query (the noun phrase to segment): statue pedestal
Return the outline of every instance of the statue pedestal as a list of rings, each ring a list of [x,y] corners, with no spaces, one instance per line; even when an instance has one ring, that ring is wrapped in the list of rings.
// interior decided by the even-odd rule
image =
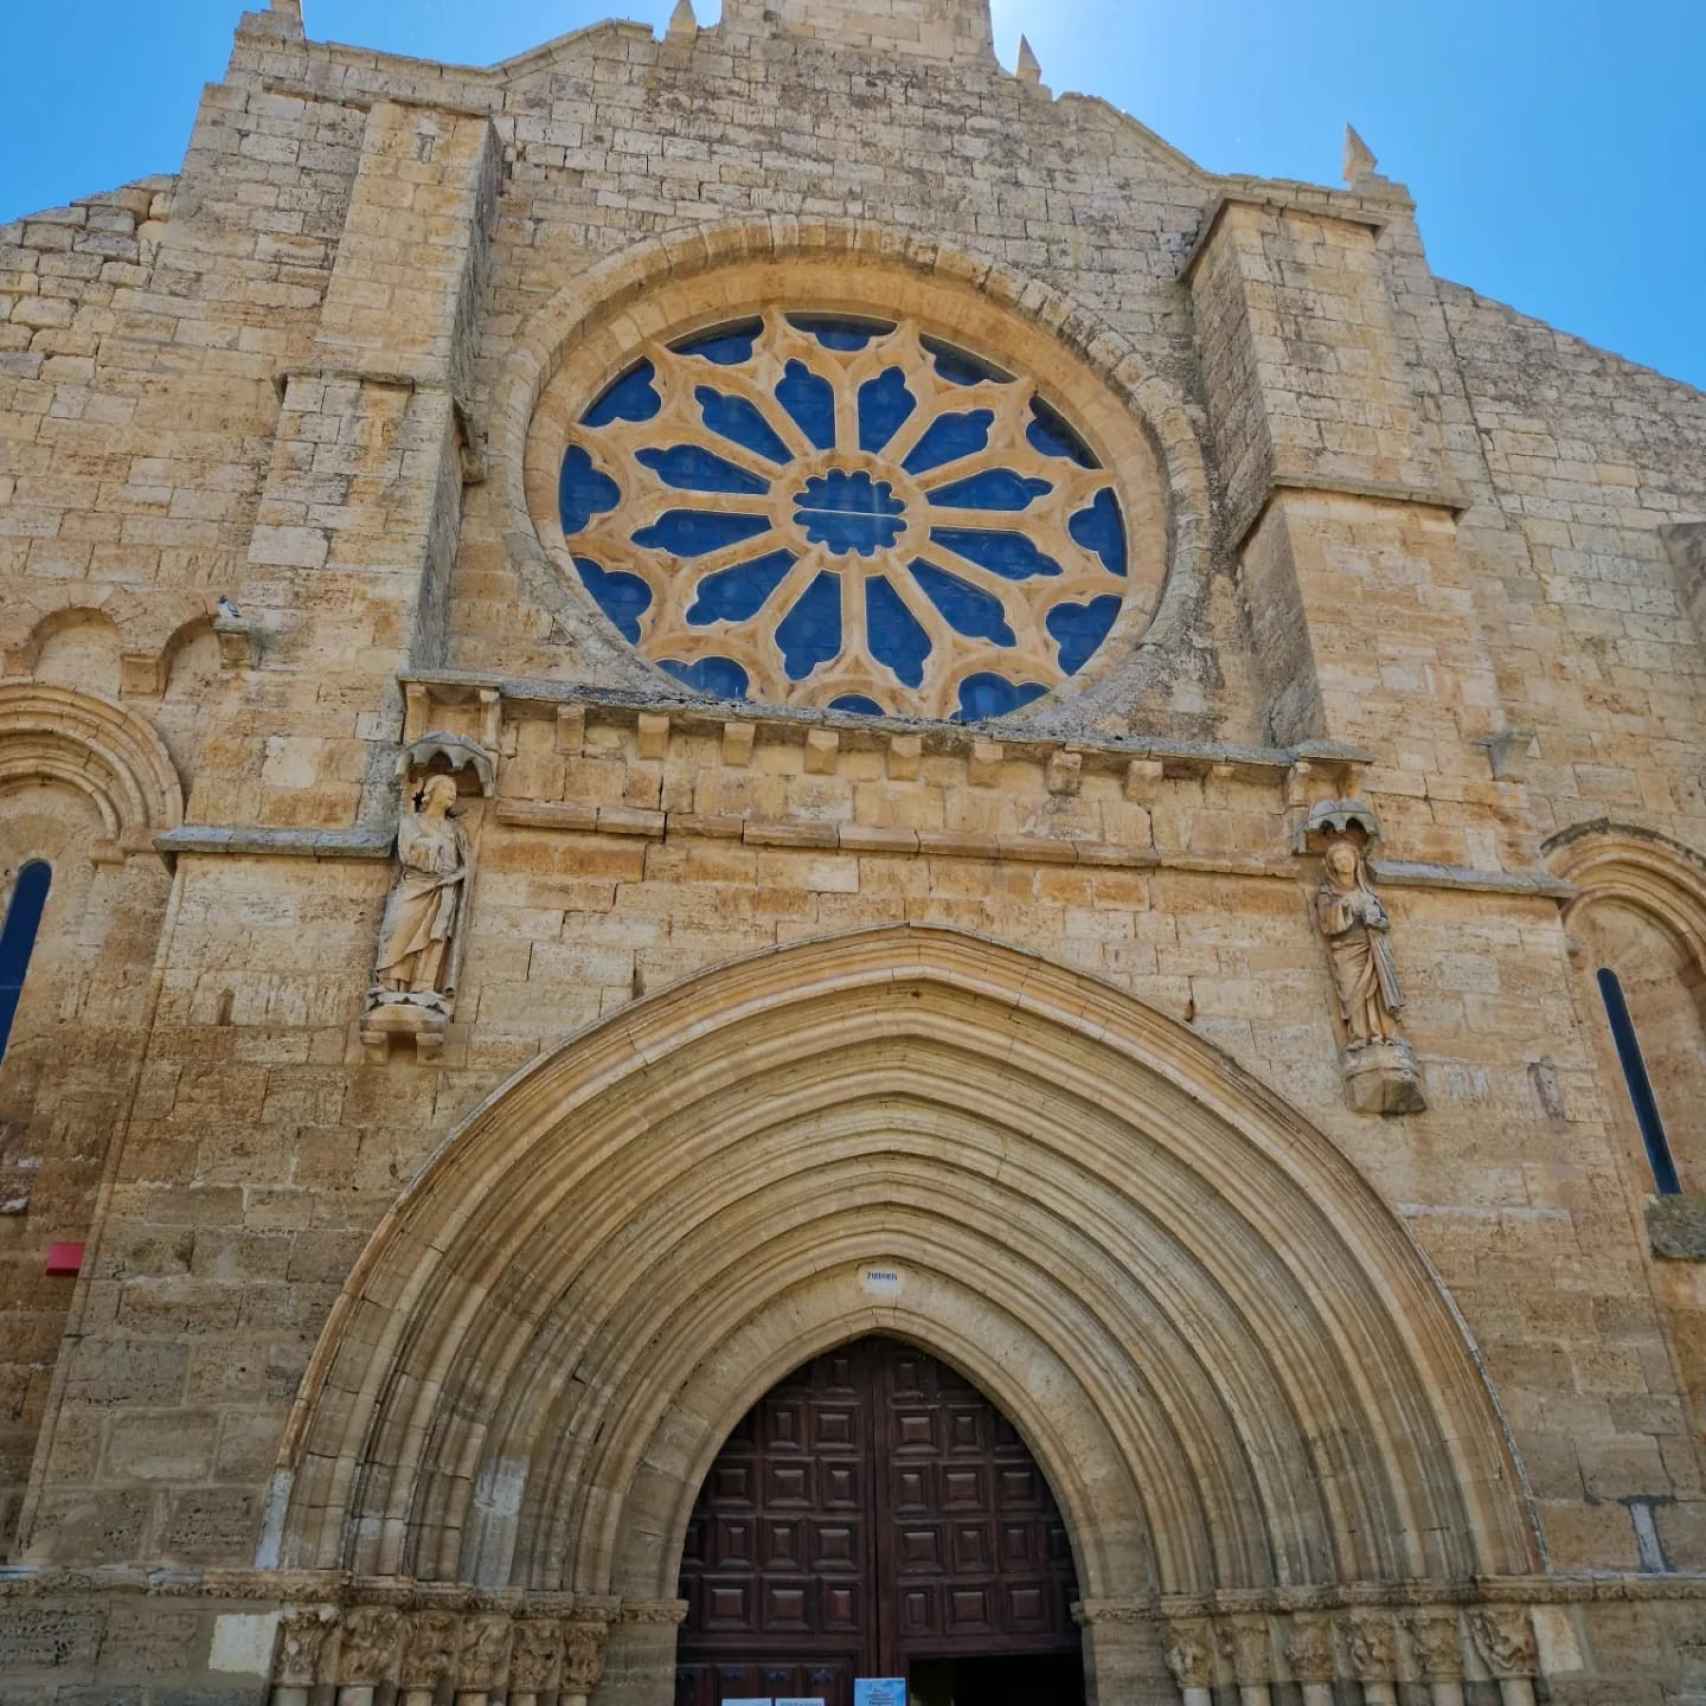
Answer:
[[[1351,1046],[1341,1052],[1341,1067],[1350,1107],[1359,1113],[1393,1116],[1425,1111],[1426,1104],[1414,1053],[1410,1045],[1399,1040]]]
[[[361,1021],[360,1037],[370,1061],[382,1065],[388,1058],[392,1038],[412,1040],[419,1059],[425,1062],[435,1061],[441,1054],[450,1023],[451,1010],[446,998],[440,995],[421,995],[375,992]]]

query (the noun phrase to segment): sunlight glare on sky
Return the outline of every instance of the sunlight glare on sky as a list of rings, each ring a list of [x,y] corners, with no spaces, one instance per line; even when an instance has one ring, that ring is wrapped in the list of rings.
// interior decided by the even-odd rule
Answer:
[[[1344,122],[1353,121],[1381,158],[1381,171],[1411,187],[1435,272],[1668,374],[1706,387],[1706,223],[1697,210],[1697,187],[1706,173],[1706,4],[1701,0],[1426,0],[1371,7],[1362,0],[992,0],[1000,55],[1011,66],[1021,30],[1030,36],[1052,89],[1102,95],[1211,170],[1337,183]],[[0,220],[178,166],[203,83],[220,78],[240,7],[236,0],[171,0],[140,15],[131,0],[76,0],[66,5],[14,9],[0,81],[7,121],[0,149]],[[459,63],[488,64],[610,15],[609,0],[305,0],[311,35]],[[616,12],[662,28],[674,0],[614,0]],[[701,23],[715,21],[716,0],[697,0]]]

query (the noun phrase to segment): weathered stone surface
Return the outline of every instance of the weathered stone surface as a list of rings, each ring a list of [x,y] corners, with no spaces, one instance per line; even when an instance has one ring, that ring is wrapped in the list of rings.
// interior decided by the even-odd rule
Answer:
[[[1351,1634],[1377,1688],[1425,1637],[1445,1678],[1456,1614],[1490,1574],[1533,1622],[1552,1700],[1655,1706],[1697,1684],[1706,1350],[1698,1197],[1645,1206],[1656,1180],[1605,1016],[1601,972],[1621,986],[1680,1183],[1704,1188],[1706,894],[1700,533],[1706,509],[1706,398],[1432,275],[1408,195],[1355,149],[1346,191],[1209,174],[1122,115],[1000,68],[983,0],[727,0],[719,26],[601,24],[484,71],[307,41],[295,2],[243,17],[226,76],[205,90],[181,171],[0,226],[0,906],[29,860],[54,877],[0,1082],[0,1557],[129,1571],[49,1605],[0,1578],[5,1699],[260,1699],[208,1670],[213,1614],[166,1602],[173,1585],[270,1555],[374,1574],[575,1570],[520,1543],[561,1462],[605,1451],[560,1533],[607,1533],[624,1569],[682,1510],[696,1430],[726,1431],[779,1367],[872,1322],[842,1257],[928,1269],[893,1324],[980,1367],[1078,1498],[1084,1558],[1126,1560],[1132,1580],[1098,1582],[1083,1627],[1104,1697],[1170,1698],[1152,1591],[1351,1573],[1349,1600],[1311,1611],[1168,1601],[1165,1626],[1202,1633],[1190,1687],[1233,1688],[1293,1644],[1325,1687]],[[832,305],[983,356],[1008,376],[960,387],[972,412],[1036,383],[1100,467],[1034,445],[1021,488],[1046,554],[1126,609],[1070,683],[987,726],[841,710],[769,655],[750,675],[788,703],[714,703],[643,659],[619,624],[660,614],[594,602],[561,519],[567,444],[712,445],[697,387],[745,381],[665,345],[742,317]],[[398,830],[398,758],[479,749],[489,769],[456,803],[479,850],[459,984],[423,1050],[361,1035]],[[1384,832],[1369,877],[1390,917],[1406,1034],[1345,1059],[1300,845],[1313,808],[1364,799]],[[611,1628],[598,1706],[667,1699],[679,1607],[645,1598]],[[572,1145],[530,1095],[568,1060],[627,1089]],[[521,1375],[564,1374],[563,1405],[625,1403],[536,1447],[509,1437]],[[601,440],[586,408],[647,353],[689,387]],[[469,1609],[424,1595],[399,1662],[447,1679]],[[1074,492],[1104,481],[1125,506],[1126,574],[1103,575]],[[1025,600],[998,598],[1019,656],[1053,663],[1063,639]],[[496,1129],[512,1143],[440,1196],[433,1158]],[[737,443],[772,524],[792,528],[796,488]],[[1419,1623],[1357,1574],[1441,1587]],[[733,1147],[667,1091],[735,1120],[783,1108]],[[640,1389],[677,1329],[681,1404]],[[327,1604],[264,1579],[237,1615]],[[913,586],[940,663],[967,636]],[[678,612],[692,664],[735,633]],[[918,391],[961,383],[917,351],[902,365]],[[862,358],[786,333],[801,367]],[[87,1245],[78,1279],[43,1272],[59,1242]],[[929,953],[964,956],[963,982],[914,975]],[[573,1295],[549,1345],[528,1332]]]
[[[1653,1197],[1646,1205],[1646,1223],[1654,1254],[1662,1259],[1686,1261],[1706,1261],[1706,1194],[1693,1193],[1676,1196]]]

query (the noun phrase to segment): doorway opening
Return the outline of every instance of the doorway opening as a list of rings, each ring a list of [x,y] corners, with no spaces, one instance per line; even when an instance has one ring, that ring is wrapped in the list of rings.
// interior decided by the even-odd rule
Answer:
[[[726,1441],[705,1481],[689,1525],[679,1586],[689,1608],[678,1647],[676,1706],[721,1706],[730,1701],[806,1702],[853,1706],[859,1678],[906,1678],[912,1706],[1003,1706],[1023,1694],[1028,1706],[1081,1706],[1084,1696],[1080,1633],[1070,1612],[1079,1590],[1066,1528],[1045,1477],[1018,1432],[980,1391],[940,1361],[898,1340],[872,1337],[839,1348],[795,1371],[755,1406]]]

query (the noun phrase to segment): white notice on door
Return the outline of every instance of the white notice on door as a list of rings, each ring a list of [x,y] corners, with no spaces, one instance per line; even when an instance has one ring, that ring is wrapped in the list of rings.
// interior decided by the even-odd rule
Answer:
[[[720,1706],[775,1706],[774,1702],[770,1697],[756,1698],[729,1698],[722,1701]]]
[[[823,1697],[811,1698],[800,1698],[778,1697],[773,1706],[826,1706],[826,1701]]]

